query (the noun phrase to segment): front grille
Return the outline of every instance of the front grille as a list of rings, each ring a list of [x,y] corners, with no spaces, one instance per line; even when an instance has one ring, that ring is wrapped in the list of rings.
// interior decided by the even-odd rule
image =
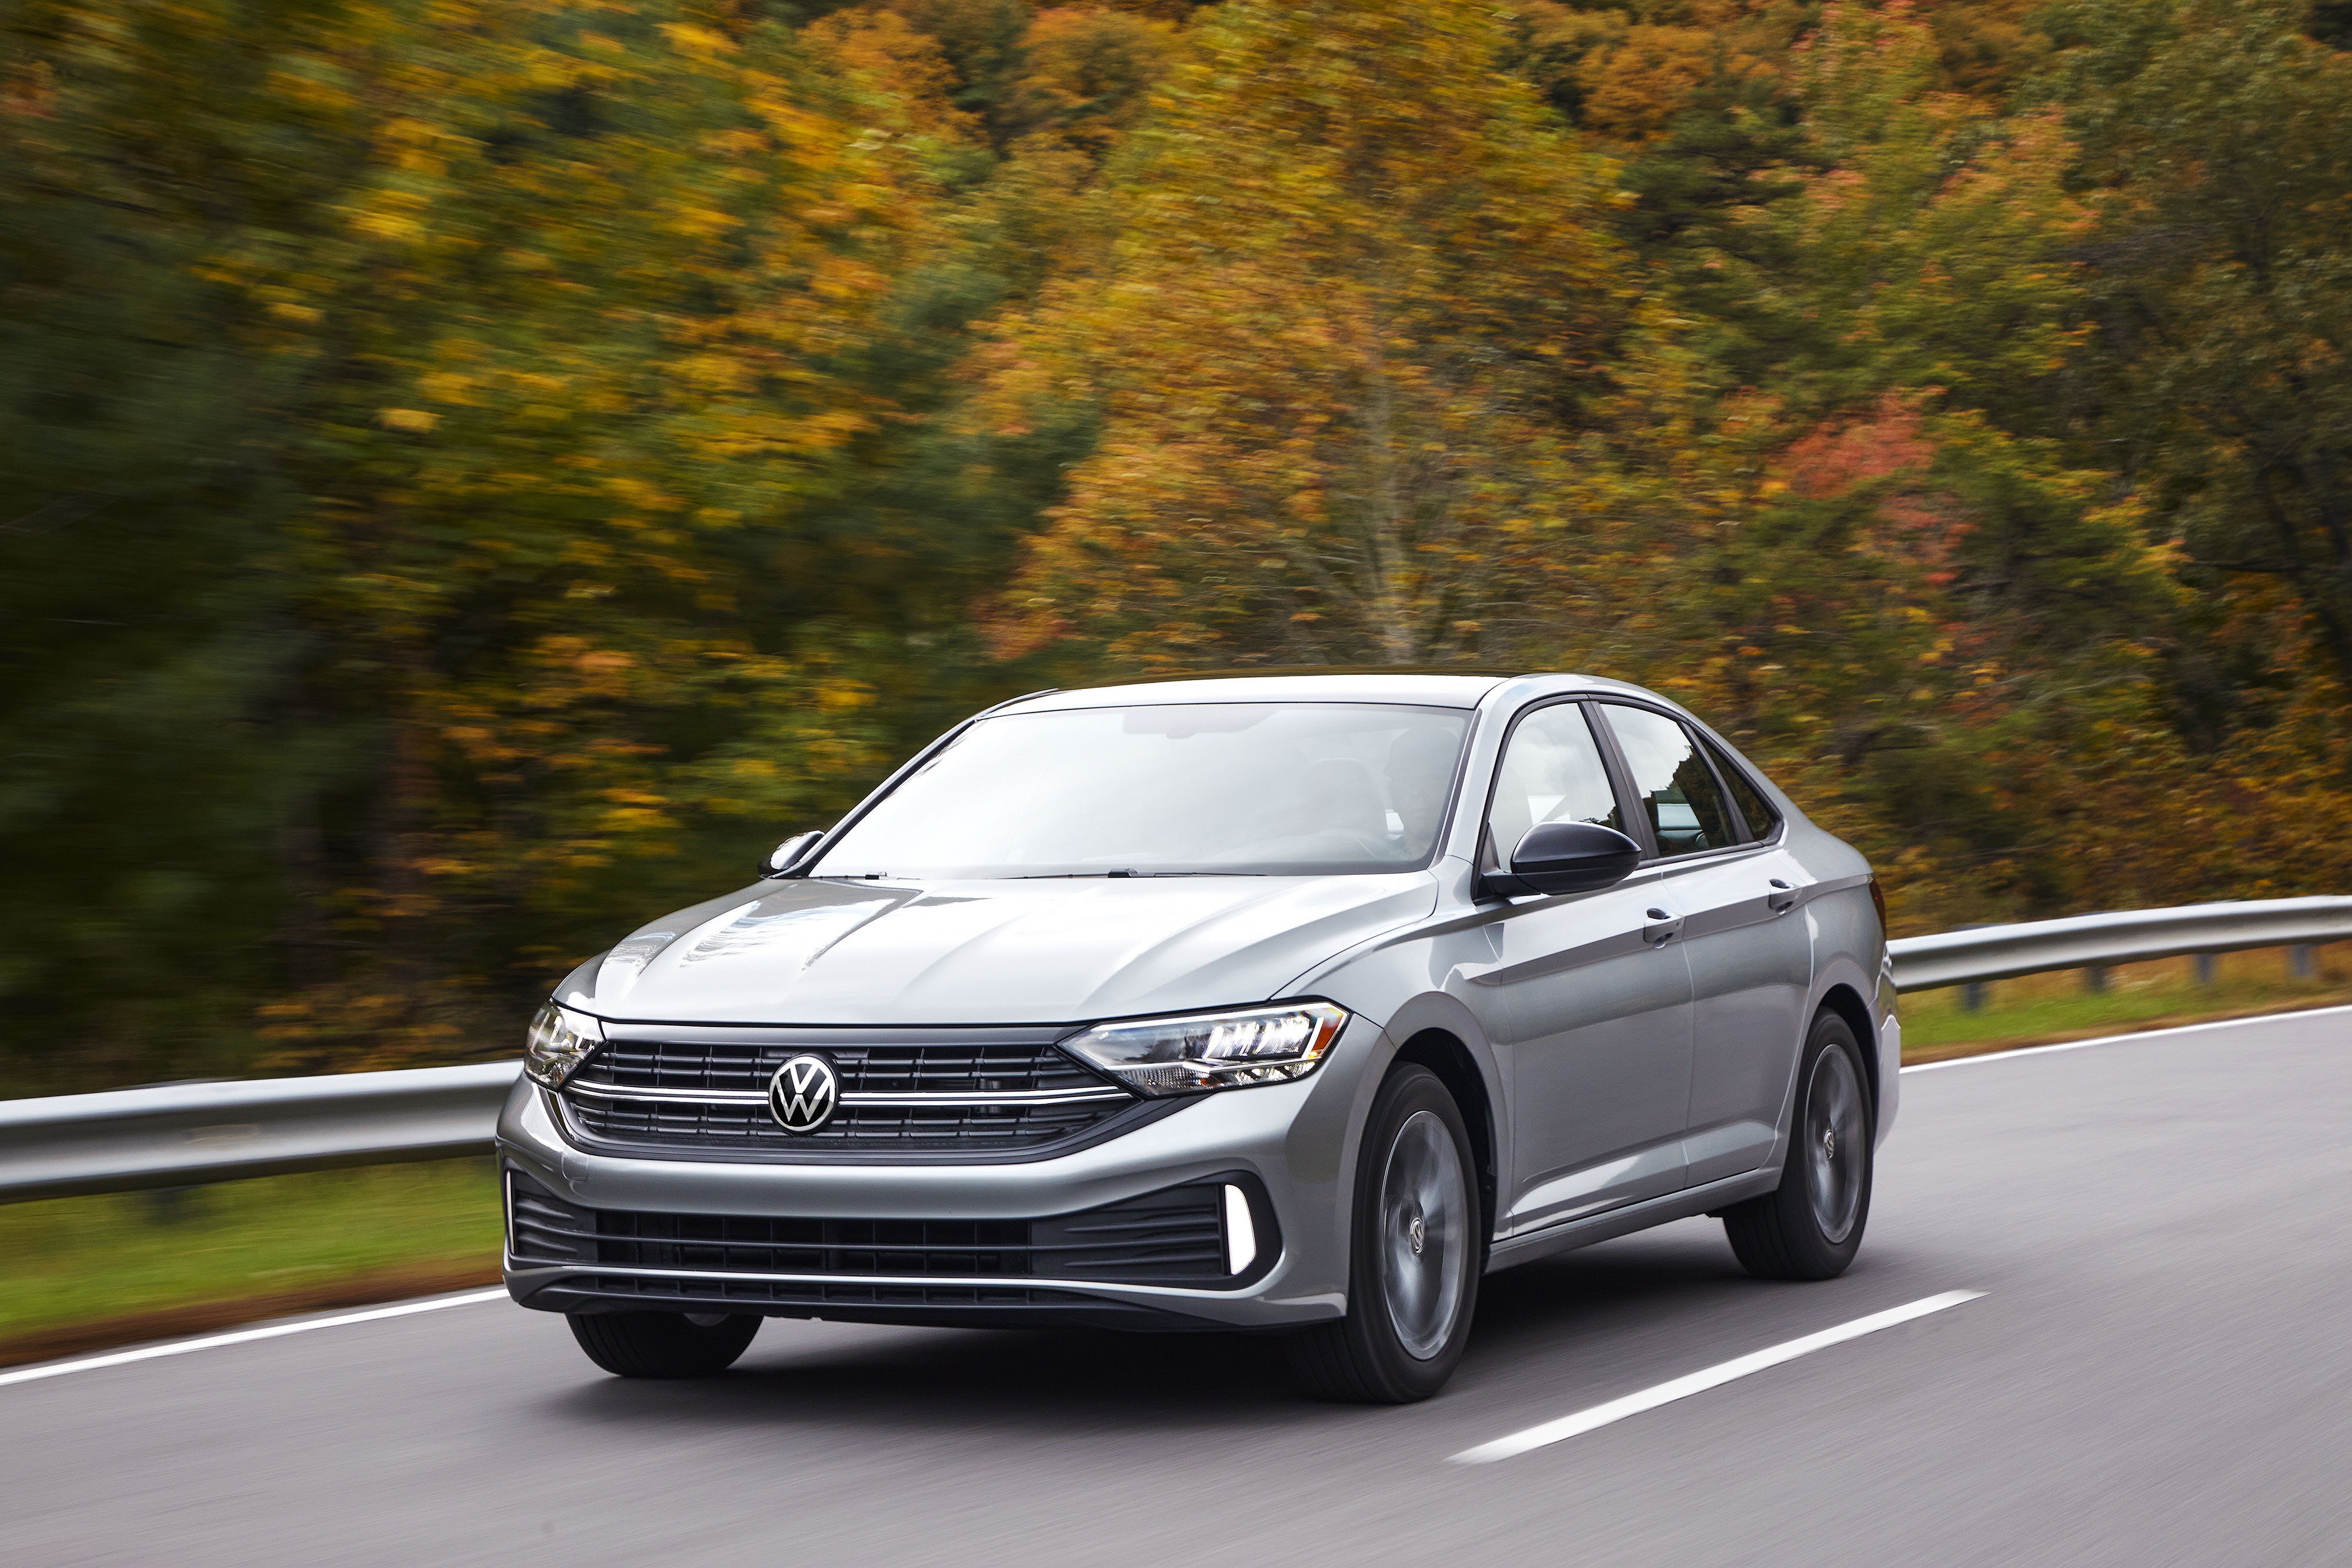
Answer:
[[[774,1070],[788,1058],[814,1049],[833,1062],[845,1094],[877,1092],[959,1093],[1098,1090],[1107,1082],[1053,1045],[1050,1038],[971,1040],[950,1038],[871,1043],[845,1042],[837,1033],[806,1040],[751,1041],[610,1040],[577,1071],[572,1082],[652,1090],[726,1091],[764,1093]]]
[[[1201,1180],[1075,1214],[1024,1219],[972,1220],[803,1218],[681,1214],[593,1208],[570,1204],[523,1176],[509,1172],[509,1250],[518,1264],[641,1269],[714,1274],[866,1277],[869,1283],[842,1288],[867,1291],[875,1277],[1018,1281],[1034,1279],[1220,1286],[1235,1282],[1225,1270],[1224,1181]],[[1269,1260],[1274,1250],[1270,1214],[1255,1219],[1257,1254]]]
[[[841,1032],[779,1031],[761,1040],[614,1040],[601,1047],[576,1072],[561,1095],[570,1130],[591,1146],[745,1159],[823,1157],[828,1155],[985,1156],[1040,1150],[1076,1139],[1138,1102],[1054,1047],[1050,1034],[937,1030],[897,1040],[843,1040]],[[839,1076],[840,1106],[831,1121],[813,1134],[788,1134],[768,1111],[764,1093],[777,1066],[803,1051],[825,1056]]]

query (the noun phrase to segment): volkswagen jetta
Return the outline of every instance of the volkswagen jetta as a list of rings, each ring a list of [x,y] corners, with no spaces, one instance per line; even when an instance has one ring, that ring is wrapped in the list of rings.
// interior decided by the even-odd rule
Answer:
[[[1484,1273],[1683,1217],[1720,1214],[1739,1262],[1771,1279],[1827,1279],[1853,1260],[1869,1211],[1873,1154],[1895,1115],[1898,1036],[1871,871],[1690,713],[1641,688],[1570,675],[1360,674],[1204,679],[1037,694],[982,713],[924,749],[834,828],[782,844],[753,884],[647,925],[570,975],[540,1014],[500,1128],[509,1291],[525,1306],[562,1312],[596,1364],[627,1376],[708,1375],[733,1363],[767,1316],[927,1324],[1279,1331],[1308,1386],[1330,1397],[1394,1403],[1434,1394],[1460,1360]]]

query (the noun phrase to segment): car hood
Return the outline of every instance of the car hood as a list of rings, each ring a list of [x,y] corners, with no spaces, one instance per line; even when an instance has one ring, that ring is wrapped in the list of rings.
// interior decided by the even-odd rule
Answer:
[[[1351,946],[1431,913],[1437,882],[1425,872],[1381,875],[1005,880],[906,884],[814,880],[769,882],[646,926],[558,988],[561,1000],[612,1020],[652,1022],[774,1024],[965,1024],[1068,1022],[1231,1005],[1276,997],[1310,969]]]

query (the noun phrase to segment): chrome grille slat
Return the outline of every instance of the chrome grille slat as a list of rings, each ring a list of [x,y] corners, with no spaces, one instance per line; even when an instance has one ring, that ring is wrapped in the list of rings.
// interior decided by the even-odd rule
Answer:
[[[1137,1103],[1135,1097],[1055,1049],[1053,1030],[904,1032],[761,1030],[730,1040],[717,1030],[680,1030],[680,1038],[610,1040],[583,1063],[559,1096],[567,1127],[583,1145],[659,1154],[691,1151],[706,1157],[803,1159],[840,1155],[1003,1155],[1054,1145]],[[768,1082],[782,1062],[804,1051],[817,1051],[832,1062],[839,1078],[839,1111],[813,1134],[788,1134],[775,1122],[767,1106]]]

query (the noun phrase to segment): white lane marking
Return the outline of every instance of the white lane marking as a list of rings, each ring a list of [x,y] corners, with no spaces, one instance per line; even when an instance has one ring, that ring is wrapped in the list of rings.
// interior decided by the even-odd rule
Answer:
[[[1976,1290],[1944,1292],[1741,1356],[1652,1387],[1451,1455],[1450,1462],[1466,1464],[1491,1463],[1569,1438],[1696,1394],[1838,1343],[1953,1307],[1986,1294]]]
[[[2030,1047],[1996,1051],[1902,1067],[1899,1071],[1906,1074],[2108,1045],[2147,1040],[2203,1031],[2229,1029],[2275,1020],[2306,1019],[2352,1014],[2352,1006],[2265,1014]]]
[[[26,1382],[331,1327],[367,1322],[509,1298],[506,1289],[499,1289],[431,1299],[328,1317],[308,1319],[194,1339],[156,1344],[80,1360],[47,1364],[17,1370],[0,1372],[0,1385]]]

